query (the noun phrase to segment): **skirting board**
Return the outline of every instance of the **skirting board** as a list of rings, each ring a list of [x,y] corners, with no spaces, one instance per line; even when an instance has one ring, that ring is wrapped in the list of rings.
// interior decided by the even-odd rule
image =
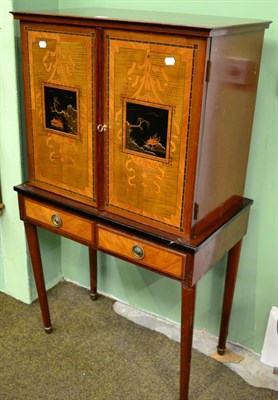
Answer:
[[[249,350],[228,341],[228,350],[238,356],[243,358],[241,362],[237,363],[229,362],[225,363],[226,366],[238,374],[249,384],[258,387],[268,388],[278,392],[277,375],[272,374],[274,369],[260,362],[260,356]],[[123,303],[119,301],[115,301],[113,308],[116,313],[137,324],[161,333],[178,342],[180,341],[180,324],[173,322],[135,308]],[[194,330],[193,343],[193,348],[209,356],[215,351],[217,344],[217,337],[209,334],[205,331],[200,331]]]

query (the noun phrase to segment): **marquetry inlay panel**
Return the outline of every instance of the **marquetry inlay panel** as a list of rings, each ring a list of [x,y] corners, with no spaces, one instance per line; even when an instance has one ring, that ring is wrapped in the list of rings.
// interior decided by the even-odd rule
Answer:
[[[86,199],[91,203],[95,201],[95,180],[94,161],[95,141],[93,135],[94,110],[93,105],[93,97],[94,33],[69,33],[65,31],[27,29],[28,47],[29,88],[30,92],[29,98],[31,113],[31,124],[32,134],[31,138],[32,158],[31,165],[32,169],[31,178],[37,186],[41,186],[71,197],[76,195]]]
[[[108,121],[109,129],[106,145],[106,171],[107,177],[106,208],[121,215],[129,214],[139,220],[151,220],[156,223],[182,229],[183,213],[183,202],[186,184],[188,155],[188,142],[192,104],[192,87],[194,79],[194,64],[198,45],[194,41],[180,40],[173,42],[173,38],[153,35],[146,38],[141,35],[129,33],[128,35],[111,33],[106,35],[108,68],[106,78]]]

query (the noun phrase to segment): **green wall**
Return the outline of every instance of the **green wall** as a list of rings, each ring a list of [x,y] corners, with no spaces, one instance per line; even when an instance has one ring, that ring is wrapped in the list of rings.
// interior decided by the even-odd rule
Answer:
[[[14,296],[26,301],[30,300],[29,291],[29,275],[25,247],[25,241],[23,233],[23,226],[19,222],[17,217],[18,213],[17,200],[13,193],[12,188],[15,182],[21,182],[22,176],[20,150],[19,123],[19,109],[17,91],[17,83],[16,79],[17,73],[15,59],[15,41],[12,17],[8,16],[8,11],[12,9],[12,1],[1,2],[1,18],[0,22],[1,26],[0,34],[1,44],[1,58],[0,81],[1,85],[0,96],[0,152],[0,172],[3,202],[6,206],[0,219],[0,252],[1,258],[0,269],[0,289]]]
[[[78,7],[98,6],[103,7],[166,11],[254,18],[273,20],[271,27],[266,31],[249,163],[245,195],[255,200],[251,215],[248,234],[244,241],[230,328],[229,339],[261,353],[268,316],[271,306],[278,305],[277,228],[277,119],[277,1],[185,1],[149,1],[143,0],[130,2],[106,0],[99,1],[79,0]],[[3,196],[6,209],[0,226],[1,232],[1,258],[0,289],[25,301],[34,298],[34,288],[27,260],[24,236],[22,225],[18,220],[16,197],[11,187],[21,181],[20,148],[20,119],[17,118],[19,106],[12,110],[2,101],[0,112],[10,117],[11,126],[3,128],[3,120],[1,116],[1,175]],[[103,254],[99,253],[99,290],[132,305],[178,322],[180,314],[180,287],[179,283]],[[40,232],[43,259],[48,287],[56,283],[62,276],[87,287],[89,286],[88,256],[87,248],[65,239],[61,239],[45,232]],[[197,306],[195,324],[196,329],[204,330],[217,335],[223,289],[225,260],[221,260],[198,284]],[[18,104],[16,89],[16,68],[13,42],[12,23],[5,20],[5,26],[9,33],[10,46],[4,52],[10,63],[7,67],[6,92],[14,95],[14,104]],[[57,8],[64,9],[77,6],[77,2],[68,0],[47,1],[47,8]],[[15,6],[37,9],[43,2],[14,0]],[[8,9],[12,2],[8,0],[0,13],[6,18]],[[18,251],[14,252],[15,232]],[[11,167],[11,163],[16,166],[14,173]],[[9,129],[9,137],[4,133]],[[12,148],[13,154],[8,156]],[[10,157],[10,162],[5,161]]]
[[[23,142],[21,125],[23,117],[21,112],[22,90],[20,70],[18,66],[19,46],[19,39],[18,26],[14,24],[13,17],[9,12],[18,8],[31,8],[42,9],[50,7],[58,9],[58,0],[47,1],[47,6],[40,2],[22,0],[18,1],[5,0],[1,2],[0,15],[0,42],[1,48],[0,91],[0,175],[3,201],[5,208],[0,219],[0,290],[29,304],[36,295],[36,291],[28,257],[23,225],[19,218],[17,199],[13,187],[23,181],[25,173],[22,152]],[[44,259],[47,286],[51,287],[61,279],[61,270],[60,266],[61,256],[60,238],[45,232],[39,232],[42,243],[42,255]]]

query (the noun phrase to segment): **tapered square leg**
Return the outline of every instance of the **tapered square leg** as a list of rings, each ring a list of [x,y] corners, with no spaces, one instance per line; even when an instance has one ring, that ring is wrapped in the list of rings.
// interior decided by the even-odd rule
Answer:
[[[181,337],[180,360],[180,400],[188,400],[189,387],[190,375],[191,363],[192,343],[193,339],[194,317],[195,310],[196,292],[196,286],[188,287],[183,281],[182,286],[182,291],[181,314]]]
[[[37,290],[40,306],[44,325],[45,333],[52,333],[52,328],[47,297],[46,291],[43,271],[40,251],[37,230],[36,226],[25,222],[24,224],[29,250],[33,271]]]
[[[228,256],[228,260],[226,276],[225,287],[223,302],[221,322],[217,351],[219,355],[224,355],[226,348],[226,342],[228,334],[228,330],[231,312],[236,282],[237,275],[240,256],[242,240],[229,250]]]
[[[90,296],[92,300],[96,300],[98,296],[97,289],[97,251],[94,249],[90,247],[89,248],[89,254],[90,274]]]

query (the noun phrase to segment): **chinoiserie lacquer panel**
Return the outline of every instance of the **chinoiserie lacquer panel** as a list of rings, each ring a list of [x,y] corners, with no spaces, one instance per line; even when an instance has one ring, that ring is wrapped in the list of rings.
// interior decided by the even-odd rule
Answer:
[[[31,180],[38,186],[49,188],[53,191],[71,197],[75,197],[89,203],[94,203],[96,197],[95,192],[95,162],[94,158],[95,144],[92,132],[92,126],[94,119],[93,99],[94,33],[71,33],[63,31],[47,30],[39,30],[28,27],[25,32],[28,39],[28,62],[30,85],[31,132],[32,136],[29,140],[32,147],[32,167]]]
[[[172,227],[182,231],[183,219],[183,207],[187,174],[188,149],[192,100],[192,89],[194,78],[194,65],[198,45],[192,40],[174,42],[166,36],[149,35],[147,39],[143,35],[129,34],[128,37],[121,33],[107,32],[106,39],[106,53],[108,69],[106,76],[106,101],[107,119],[109,127],[106,140],[106,209],[111,212],[160,227]]]

